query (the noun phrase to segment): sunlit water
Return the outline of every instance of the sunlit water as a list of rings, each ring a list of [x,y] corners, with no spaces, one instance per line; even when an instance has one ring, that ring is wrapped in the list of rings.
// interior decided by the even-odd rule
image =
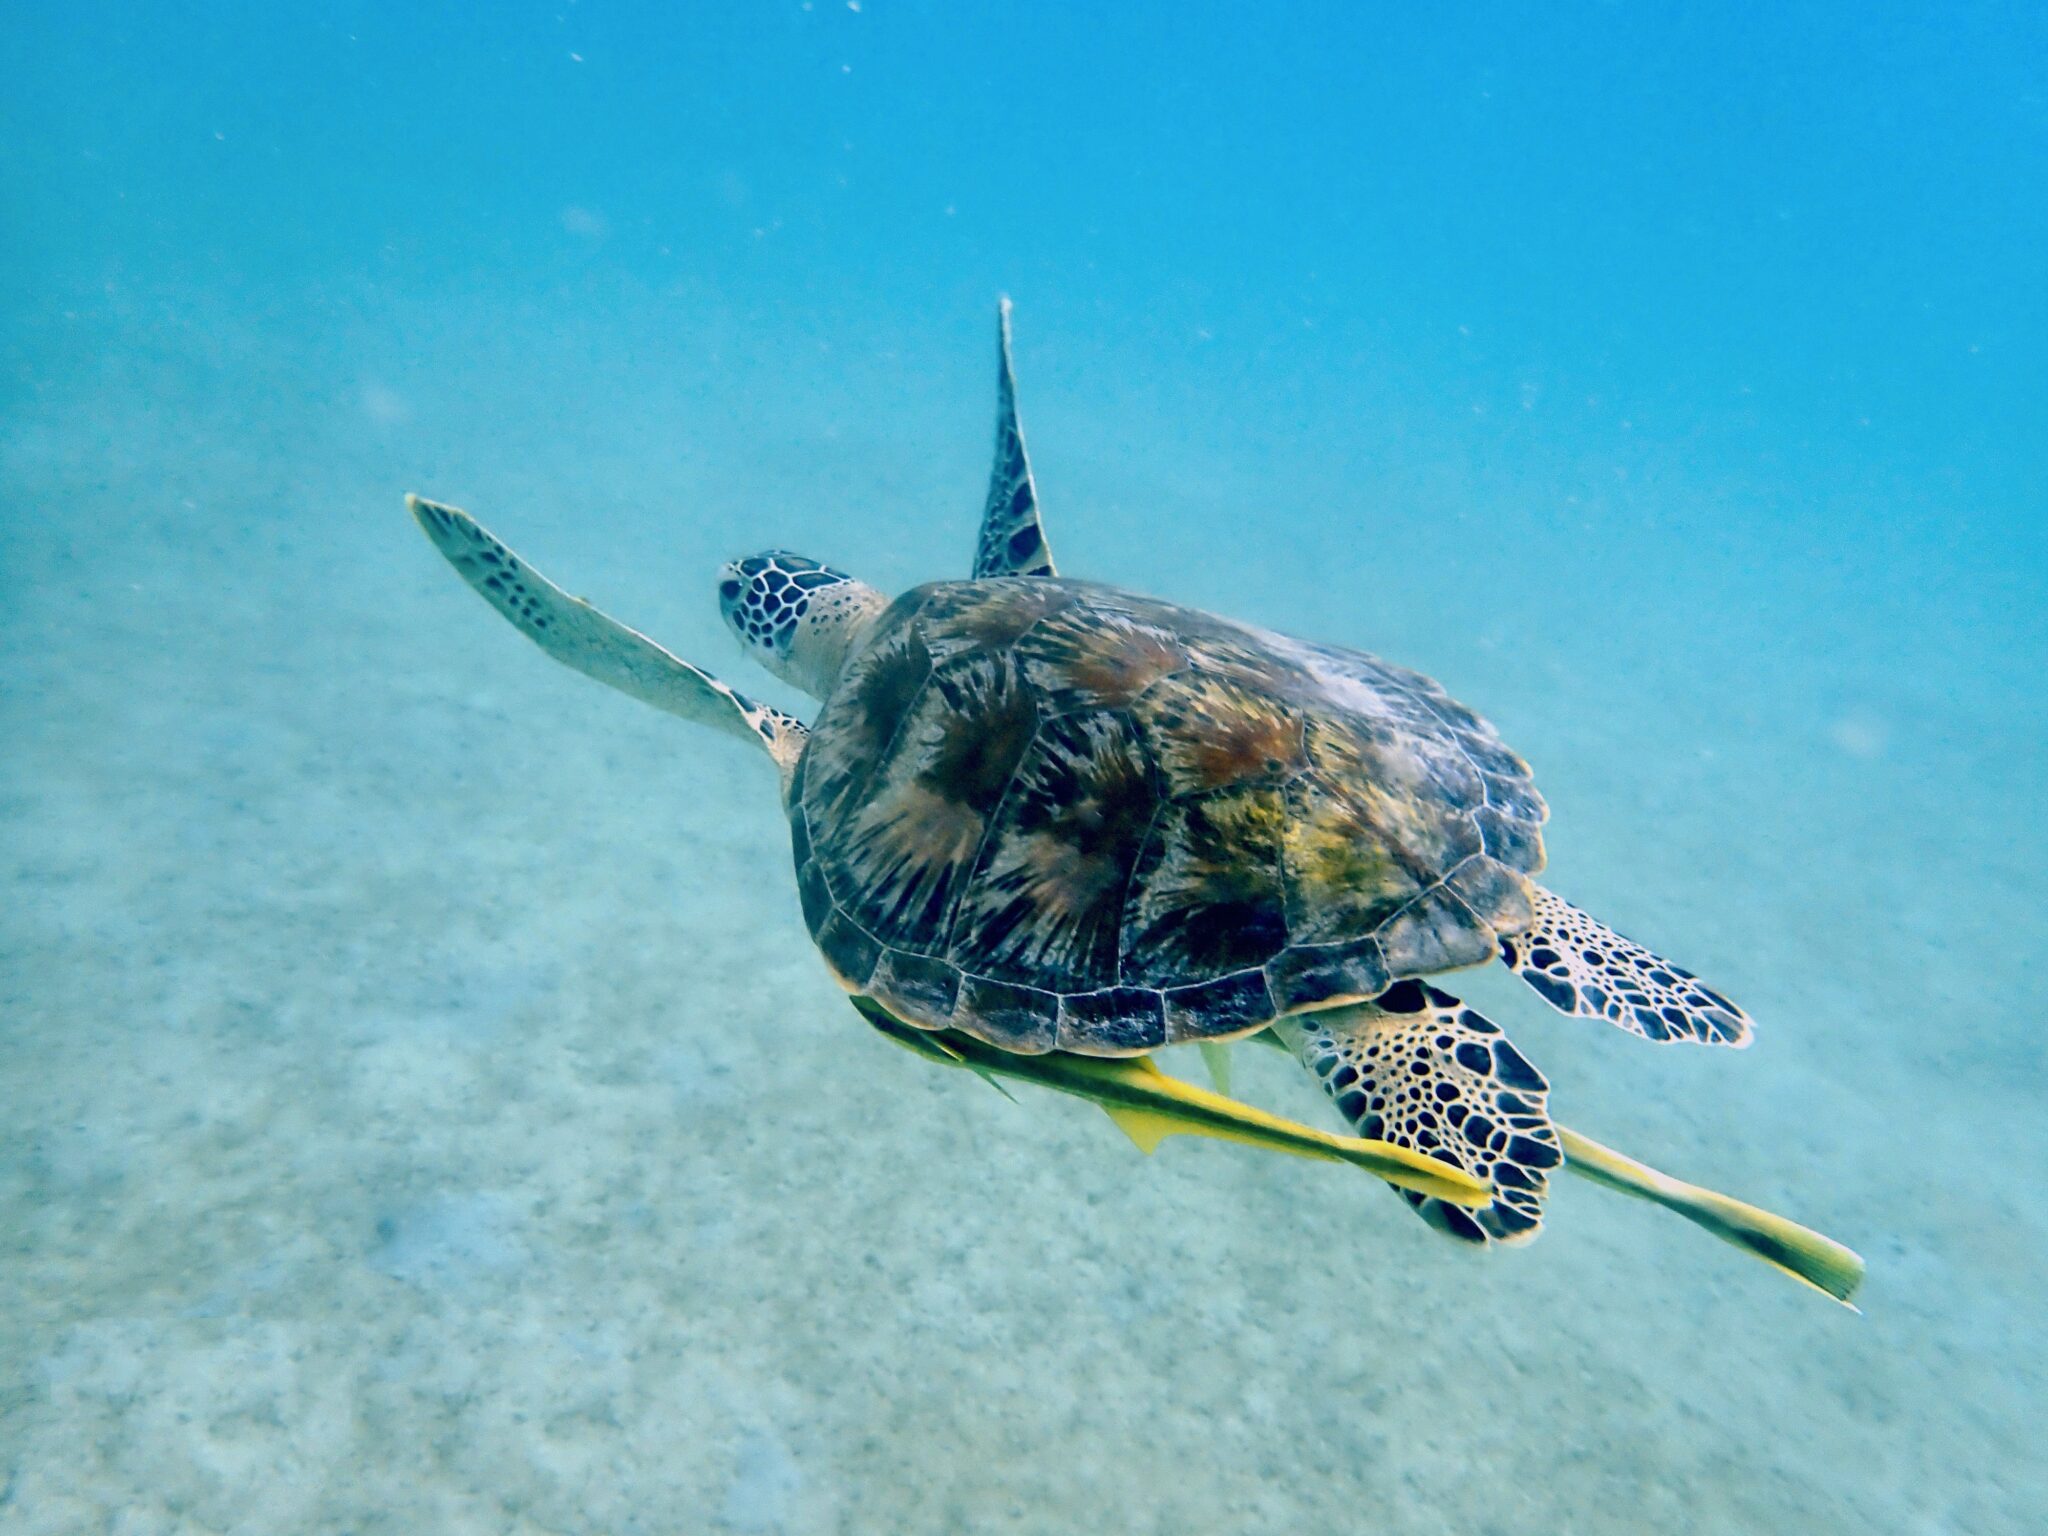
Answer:
[[[1741,25],[1644,8],[1210,14],[1192,7],[984,10],[893,3],[627,9],[588,1],[467,17],[406,6],[18,9],[5,18],[0,719],[0,1531],[2021,1532],[2042,1529],[2044,848],[2044,28],[2031,11],[1824,6]],[[1559,1117],[1646,1160],[1812,1222],[1869,1256],[1858,1318],[1657,1211],[1567,1182],[1535,1247],[1487,1257],[1452,1248],[1359,1174],[1180,1140],[1147,1161],[1085,1104],[935,1071],[863,1030],[812,953],[797,909],[772,776],[758,757],[552,667],[456,583],[401,510],[409,488],[469,506],[571,588],[752,688],[711,600],[718,561],[769,544],[827,557],[890,589],[966,570],[987,466],[996,294],[1015,295],[1023,411],[1061,566],[1420,666],[1499,724],[1551,798],[1552,883],[1735,995],[1760,1021],[1748,1054],[1661,1049],[1549,1013],[1503,971],[1457,979],[1550,1074]],[[1307,1118],[1326,1111],[1288,1062],[1239,1050],[1240,1092]]]

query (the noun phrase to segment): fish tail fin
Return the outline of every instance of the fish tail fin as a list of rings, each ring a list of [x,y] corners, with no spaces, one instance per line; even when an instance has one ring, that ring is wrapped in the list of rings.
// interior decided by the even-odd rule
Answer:
[[[1852,1298],[1864,1279],[1865,1263],[1859,1254],[1822,1234],[1760,1208],[1664,1174],[1564,1127],[1558,1127],[1569,1169],[1611,1189],[1660,1205],[1856,1312]]]

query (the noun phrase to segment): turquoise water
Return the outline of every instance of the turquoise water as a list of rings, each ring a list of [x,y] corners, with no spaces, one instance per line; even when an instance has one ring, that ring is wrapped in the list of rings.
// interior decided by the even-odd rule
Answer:
[[[2026,6],[1457,9],[958,8],[875,0],[684,8],[563,2],[534,8],[28,6],[1,23],[0,952],[0,1531],[2025,1532],[2046,1527],[2042,1003],[2048,303],[2048,27]],[[1180,1139],[1145,1160],[1087,1105],[1020,1087],[1016,1104],[888,1047],[849,1012],[805,937],[772,777],[757,756],[550,666],[454,581],[400,506],[409,489],[467,506],[567,586],[784,707],[803,703],[738,656],[713,601],[720,561],[771,544],[827,558],[890,590],[967,570],[988,466],[996,295],[1014,296],[1023,415],[1061,568],[1384,655],[1437,676],[1532,761],[1552,806],[1550,883],[1740,999],[1760,1024],[1749,1053],[1665,1050],[1550,1013],[1503,970],[1455,980],[1545,1068],[1559,1118],[1654,1164],[1813,1223],[1869,1257],[1858,1317],[1650,1207],[1567,1180],[1533,1248],[1477,1255],[1447,1244],[1354,1172]],[[1314,1085],[1277,1055],[1237,1051],[1241,1093],[1324,1124]]]

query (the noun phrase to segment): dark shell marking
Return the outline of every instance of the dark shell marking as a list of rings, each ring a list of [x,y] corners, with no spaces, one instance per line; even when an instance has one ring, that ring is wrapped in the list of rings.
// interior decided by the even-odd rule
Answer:
[[[1170,1041],[1241,1035],[1288,1011],[1375,996],[1399,980],[1481,962],[1532,921],[1527,877],[1541,868],[1543,804],[1522,765],[1485,724],[1426,678],[1358,653],[1309,645],[1108,587],[1044,578],[994,578],[921,587],[893,605],[823,707],[791,793],[798,875],[809,928],[840,978],[922,1027],[962,1029],[1010,1050],[1127,1054]]]

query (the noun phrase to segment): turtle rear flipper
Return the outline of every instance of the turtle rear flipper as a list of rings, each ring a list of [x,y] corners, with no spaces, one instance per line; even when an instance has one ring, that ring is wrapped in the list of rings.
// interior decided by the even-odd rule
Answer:
[[[1457,1239],[1474,1244],[1527,1242],[1540,1231],[1548,1174],[1564,1162],[1558,1133],[1547,1112],[1547,1083],[1493,1023],[1448,994],[1413,980],[1398,983],[1373,1001],[1282,1018],[1271,1027],[1317,1077],[1357,1134],[1420,1152],[1494,1186],[1492,1203],[1473,1211],[1406,1190],[1396,1191],[1434,1227]]]
[[[658,644],[548,581],[464,511],[410,494],[406,503],[419,525],[458,573],[506,619],[558,662],[662,710],[761,745],[788,776],[802,750],[808,731],[797,719],[746,697],[710,674],[677,657]]]
[[[1532,887],[1533,926],[1500,940],[1501,959],[1557,1010],[1570,1016],[1606,1021],[1632,1033],[1657,1042],[1686,1041],[1742,1048],[1752,1043],[1753,1024],[1744,1011],[1684,970],[1614,931],[1552,893]]]

